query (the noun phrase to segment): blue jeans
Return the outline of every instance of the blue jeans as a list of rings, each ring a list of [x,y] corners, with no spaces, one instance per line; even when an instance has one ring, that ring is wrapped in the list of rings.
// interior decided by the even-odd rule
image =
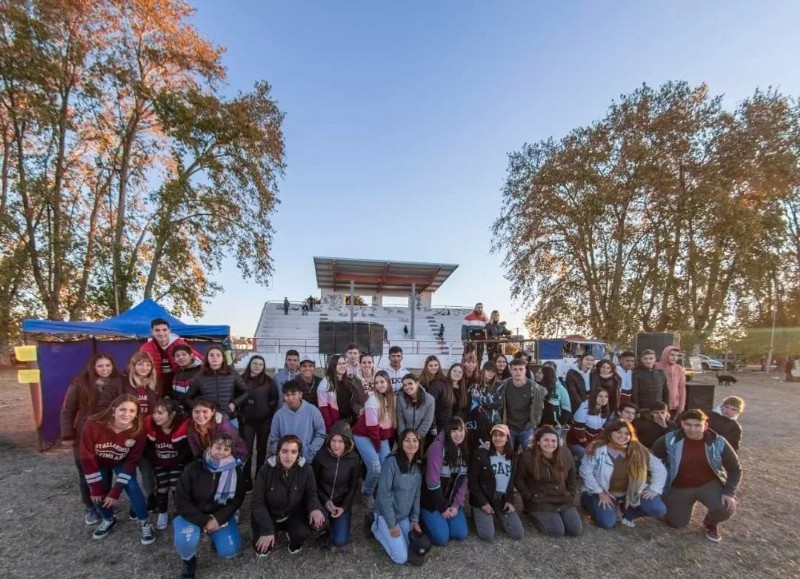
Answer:
[[[509,441],[513,450],[517,449],[519,443],[519,447],[524,448],[525,446],[533,435],[534,429],[530,428],[525,430],[517,431],[510,430],[510,439]]]
[[[585,453],[585,447],[579,444],[576,444],[569,447],[572,454],[574,456],[580,460],[584,457]]]
[[[605,529],[611,529],[617,524],[617,508],[612,508],[604,507],[599,504],[599,497],[595,494],[583,493],[581,496],[581,504],[589,513],[596,526]],[[632,520],[643,516],[660,517],[666,515],[666,507],[660,495],[647,499],[642,498],[639,507],[630,507],[625,510],[624,515],[627,519]],[[624,508],[624,496],[617,499],[619,505]]]
[[[346,545],[350,542],[351,528],[352,508],[345,510],[343,514],[337,518],[332,518],[327,510],[323,508],[322,512],[329,526],[331,542],[334,546],[339,547]]]
[[[410,520],[407,518],[397,521],[397,525],[401,528],[401,533],[399,537],[392,537],[386,520],[378,514],[374,519],[371,529],[373,534],[390,557],[393,562],[397,564],[402,565],[406,563],[408,559],[408,537],[411,527]]]
[[[203,529],[178,515],[173,521],[174,539],[174,544],[176,551],[182,560],[190,560],[196,553]],[[231,518],[226,524],[210,534],[211,540],[218,555],[224,558],[234,558],[241,547],[241,540],[235,518]]]
[[[667,508],[660,495],[657,495],[649,499],[642,498],[638,507],[628,507],[624,513],[625,518],[631,520],[638,518],[647,516],[655,518],[660,518],[666,515]]]
[[[445,546],[450,539],[462,541],[467,538],[468,532],[466,517],[463,509],[459,507],[458,512],[453,518],[449,519],[444,518],[441,512],[437,511],[430,511],[426,509],[420,509],[420,519],[424,529],[430,538],[433,544],[439,546]]]
[[[133,513],[135,514],[138,520],[143,521],[147,520],[147,508],[145,499],[139,486],[134,473],[130,478],[124,489],[129,499]],[[99,471],[102,477],[106,494],[112,487],[113,474],[119,475],[123,467],[121,464],[114,467],[100,467]],[[104,520],[110,520],[114,515],[114,511],[97,503],[96,508]]]
[[[363,495],[374,495],[380,476],[382,464],[390,452],[389,444],[389,440],[381,440],[380,451],[376,451],[373,442],[370,438],[358,435],[353,438],[358,451],[366,468],[366,474],[362,489]]]

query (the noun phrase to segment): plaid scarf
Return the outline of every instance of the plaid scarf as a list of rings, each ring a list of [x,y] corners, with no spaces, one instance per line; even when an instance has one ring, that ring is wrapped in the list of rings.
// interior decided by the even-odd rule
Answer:
[[[211,472],[220,474],[214,498],[215,502],[219,504],[226,504],[235,494],[237,483],[237,477],[236,468],[242,464],[238,458],[231,456],[222,460],[217,460],[211,456],[211,449],[207,448],[204,454],[204,463],[206,468]]]

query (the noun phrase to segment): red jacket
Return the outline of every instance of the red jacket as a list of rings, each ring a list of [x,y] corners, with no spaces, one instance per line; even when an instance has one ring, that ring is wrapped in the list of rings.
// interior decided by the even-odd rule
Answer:
[[[107,492],[107,496],[113,499],[118,499],[131,478],[135,476],[135,471],[145,447],[146,441],[144,429],[134,438],[129,432],[117,433],[106,425],[89,419],[85,425],[81,435],[80,462],[92,496],[105,496],[108,482],[104,483],[100,471],[101,467],[115,467],[122,464],[122,470],[117,475],[112,488]]]
[[[189,448],[188,437],[188,428],[191,420],[186,418],[174,427],[170,433],[165,433],[163,429],[152,422],[152,415],[147,415],[144,420],[144,427],[147,437],[148,453],[152,458],[153,467],[166,468],[174,468],[182,466],[191,461],[193,457]]]
[[[173,374],[179,370],[179,365],[175,362],[173,352],[176,345],[188,345],[192,350],[192,355],[202,363],[203,355],[193,348],[181,338],[174,334],[170,334],[170,341],[165,349]],[[140,347],[140,351],[146,353],[150,356],[159,379],[159,383],[161,383],[162,369],[161,365],[162,361],[160,348],[152,337],[147,342]]]

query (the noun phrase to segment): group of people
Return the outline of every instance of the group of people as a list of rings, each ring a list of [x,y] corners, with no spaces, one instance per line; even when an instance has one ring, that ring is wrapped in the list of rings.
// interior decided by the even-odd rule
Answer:
[[[734,512],[741,471],[736,451],[742,438],[737,419],[745,407],[740,398],[729,397],[710,419],[701,410],[683,408],[685,398],[674,398],[665,372],[655,367],[646,351],[635,369],[622,354],[620,367],[584,356],[576,370],[559,380],[552,365],[533,368],[522,354],[509,362],[502,353],[480,367],[473,351],[445,370],[436,356],[428,356],[418,377],[403,367],[403,352],[397,345],[389,349],[389,365],[378,370],[373,357],[352,344],[343,355],[330,356],[323,378],[316,376],[314,361],[289,350],[282,370],[269,377],[263,357],[252,356],[241,376],[231,368],[221,347],[211,346],[203,356],[171,332],[165,319],[152,321],[153,338],[131,357],[124,372],[118,372],[112,356],[98,352],[69,386],[62,412],[62,438],[76,440],[75,457],[87,525],[94,525],[93,539],[105,539],[118,522],[117,502],[123,491],[128,495],[131,518],[140,522],[142,544],[151,544],[170,523],[170,499],[172,495],[174,546],[183,563],[182,578],[194,578],[200,537],[209,534],[218,555],[233,558],[242,547],[237,513],[250,492],[252,547],[259,557],[269,557],[280,531],[288,535],[288,552],[296,555],[313,535],[321,548],[351,552],[351,524],[357,499],[362,504],[369,530],[395,563],[421,564],[429,547],[468,537],[468,513],[480,538],[491,541],[499,528],[513,540],[524,537],[524,516],[543,534],[577,536],[584,530],[579,503],[598,527],[633,526],[639,516],[663,517],[670,526],[687,526],[696,501],[706,505],[705,532],[709,540],[720,541],[718,526]],[[149,521],[148,510],[157,511],[156,530]]]
[[[483,304],[478,302],[470,313],[465,316],[461,330],[461,338],[466,350],[473,351],[476,355],[478,362],[482,361],[484,350],[488,349],[488,358],[493,361],[502,350],[501,339],[511,335],[511,331],[507,329],[506,322],[500,321],[500,314],[498,310],[493,310],[488,318],[483,310]],[[443,335],[443,325],[439,333]]]

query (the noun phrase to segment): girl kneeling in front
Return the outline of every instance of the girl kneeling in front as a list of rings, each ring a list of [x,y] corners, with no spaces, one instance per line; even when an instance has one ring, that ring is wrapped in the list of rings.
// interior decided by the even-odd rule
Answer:
[[[146,445],[146,439],[139,415],[139,405],[136,398],[128,394],[122,394],[114,399],[106,410],[94,415],[86,422],[81,435],[80,461],[90,492],[91,500],[96,506],[103,520],[93,534],[93,539],[105,539],[117,523],[113,510],[124,488],[128,497],[135,517],[139,520],[141,528],[141,544],[148,545],[156,541],[153,526],[148,522],[146,502],[136,479],[135,472]]]
[[[466,518],[462,505],[466,494],[468,457],[466,437],[466,426],[461,418],[453,416],[446,430],[438,434],[427,450],[427,459],[425,483],[421,493],[421,522],[433,544],[444,547],[450,539],[465,540],[468,533]]]
[[[566,447],[560,444],[557,430],[550,426],[544,426],[537,431],[531,442],[521,455],[515,478],[516,487],[522,496],[525,512],[530,515],[536,528],[544,534],[554,536],[580,536],[583,531],[582,519],[575,506],[575,497],[578,491],[575,463],[571,454]]]
[[[318,495],[313,470],[302,455],[302,442],[296,435],[285,435],[277,443],[277,454],[268,459],[256,476],[252,498],[252,534],[256,553],[260,556],[268,556],[274,547],[276,531],[285,530],[289,538],[288,552],[293,555],[299,553],[303,545],[314,531],[318,531],[324,526],[325,521]]]
[[[422,480],[421,455],[421,438],[413,429],[406,429],[399,436],[399,448],[385,460],[381,471],[374,508],[374,519],[371,531],[389,555],[393,562],[403,565],[408,561],[409,543],[408,535],[411,530],[421,534],[419,523],[420,501],[420,492]]]
[[[470,503],[478,535],[481,539],[492,540],[495,535],[495,520],[499,520],[503,528],[510,538],[518,540],[524,536],[524,529],[514,506],[514,482],[516,467],[516,456],[510,444],[510,430],[505,424],[495,424],[490,431],[491,446],[489,450],[481,446],[476,451],[469,472]]]
[[[608,427],[596,444],[588,448],[580,467],[580,475],[584,482],[581,503],[599,528],[610,529],[616,525],[618,505],[623,509],[622,523],[629,527],[634,527],[633,519],[641,516],[662,517],[666,514],[666,508],[661,496],[666,480],[666,469],[660,460],[652,455],[637,439],[635,430],[631,424],[624,420],[618,420]]]
[[[173,522],[175,548],[183,562],[182,579],[192,579],[195,575],[197,547],[203,531],[209,534],[218,555],[225,558],[234,558],[242,544],[234,515],[243,502],[245,494],[245,478],[242,467],[242,462],[233,455],[234,441],[230,434],[219,432],[211,440],[211,444],[204,452],[202,457],[186,467],[181,474],[176,492],[176,507],[178,515]]]

